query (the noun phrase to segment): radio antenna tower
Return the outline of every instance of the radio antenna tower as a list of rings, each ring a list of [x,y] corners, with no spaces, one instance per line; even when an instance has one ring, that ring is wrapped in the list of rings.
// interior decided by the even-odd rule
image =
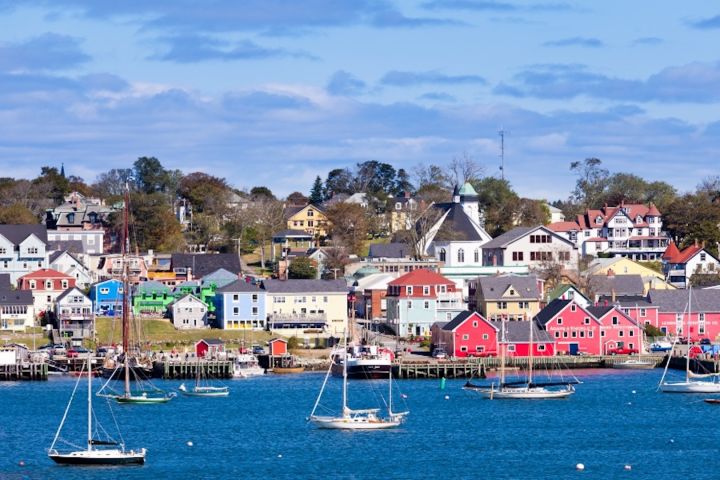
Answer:
[[[500,153],[501,163],[500,167],[501,175],[501,179],[504,180],[504,140],[505,132],[503,128],[501,126],[501,128],[498,132],[498,133],[500,137]]]

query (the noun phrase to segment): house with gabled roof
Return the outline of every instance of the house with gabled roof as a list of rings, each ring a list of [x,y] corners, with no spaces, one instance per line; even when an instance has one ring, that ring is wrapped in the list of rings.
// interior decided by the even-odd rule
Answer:
[[[75,279],[67,274],[50,269],[42,269],[26,274],[18,279],[18,288],[22,290],[28,290],[32,292],[36,314],[40,314],[46,312],[53,312],[55,308],[55,302],[58,296],[68,289],[75,287]]]
[[[645,286],[641,276],[632,274],[628,275],[616,275],[611,269],[604,275],[592,275],[588,277],[588,289],[594,295],[593,301],[599,301],[600,298],[610,298],[612,304],[616,298],[627,296],[642,296],[645,292]]]
[[[238,329],[255,330],[264,330],[266,325],[266,292],[257,285],[239,279],[218,289],[214,298],[216,321],[217,328],[232,330]]]
[[[93,305],[93,312],[99,316],[122,316],[124,287],[122,281],[115,279],[110,279],[92,284],[89,291],[89,297]]]
[[[92,302],[78,287],[72,287],[67,289],[57,297],[54,308],[56,325],[62,338],[71,340],[72,344],[77,346],[81,345],[84,338],[91,338],[93,333],[93,323]]]
[[[647,294],[650,289],[675,289],[676,287],[665,281],[667,277],[662,273],[638,262],[625,257],[612,257],[610,258],[595,258],[590,263],[584,273],[586,275],[606,275],[611,272],[616,275],[641,275],[644,286],[644,294]]]
[[[92,283],[92,275],[89,269],[79,260],[77,256],[67,251],[57,251],[50,254],[49,259],[50,268],[61,272],[76,278],[76,285],[81,288],[85,288]]]
[[[47,228],[43,225],[8,225],[2,224],[0,228],[0,270],[10,275],[11,282],[15,285],[20,277],[36,270],[49,267]]]
[[[202,277],[202,285],[214,286],[216,289],[221,288],[234,282],[238,280],[238,274],[229,271],[223,268],[220,268]]]
[[[169,304],[168,308],[173,326],[177,329],[192,329],[205,328],[209,327],[208,322],[208,306],[196,296],[191,294],[187,294]]]
[[[544,297],[544,281],[533,275],[526,276],[512,275],[498,275],[500,276],[483,277],[477,278],[476,297],[476,309],[486,318],[493,320],[506,319],[512,321],[526,320],[532,318],[540,309],[540,303]]]
[[[169,304],[175,300],[169,287],[157,281],[146,281],[138,284],[133,288],[132,305],[133,313],[136,315],[144,314],[149,315],[164,315]]]
[[[234,253],[200,254],[173,253],[171,256],[171,269],[175,273],[177,281],[191,280],[201,278],[218,270],[223,269],[235,274],[239,275],[242,269],[238,255]]]
[[[602,340],[601,353],[605,355],[609,354],[614,349],[623,347],[641,352],[644,350],[643,337],[641,325],[614,305],[608,305],[606,306],[593,306],[586,308],[601,324],[600,336]]]
[[[579,304],[584,307],[590,306],[592,303],[574,284],[560,284],[552,290],[547,293],[546,302],[549,303],[556,299],[567,300],[574,300]]]
[[[34,300],[31,292],[23,290],[11,290],[7,287],[3,285],[0,289],[0,330],[4,331],[21,332],[35,325],[35,315]]]
[[[324,209],[316,205],[310,204],[302,206],[289,206],[284,209],[284,216],[287,221],[287,228],[293,230],[299,230],[304,231],[313,236],[313,238],[318,238],[327,236],[329,226],[329,222]]]
[[[438,321],[449,321],[462,311],[467,310],[467,305],[464,301],[461,291],[454,282],[435,272],[423,269],[419,269],[408,273],[388,283],[387,292],[385,299],[387,307],[387,322],[401,336],[429,336],[431,326]]]
[[[542,268],[549,264],[558,264],[567,270],[578,270],[578,254],[577,247],[570,241],[544,226],[536,226],[534,227],[517,227],[491,240],[483,245],[483,263],[487,266],[519,266],[526,265],[532,269]]]
[[[713,254],[706,250],[704,242],[700,243],[697,241],[693,244],[680,251],[671,240],[662,257],[663,270],[666,275],[667,279],[671,284],[680,288],[687,288],[690,284],[691,277],[695,274],[720,274],[720,261]]]
[[[637,260],[658,260],[666,248],[669,237],[662,230],[663,225],[661,215],[655,205],[623,204],[612,207],[605,206],[599,209],[589,209],[572,221],[567,221],[551,223],[548,228],[565,237],[576,245],[582,255],[591,255],[596,256],[600,253],[631,258]]]

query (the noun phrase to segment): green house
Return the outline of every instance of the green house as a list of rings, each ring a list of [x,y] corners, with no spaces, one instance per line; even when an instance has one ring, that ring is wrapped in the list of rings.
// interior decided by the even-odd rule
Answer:
[[[214,282],[205,283],[204,281],[195,280],[183,282],[175,286],[175,288],[172,292],[172,296],[173,300],[178,300],[188,295],[192,295],[194,296],[208,306],[208,313],[213,313],[215,309],[214,299],[217,286]]]
[[[141,283],[135,287],[132,299],[133,314],[158,314],[162,315],[166,312],[168,305],[175,300],[169,287],[157,281],[147,281]]]

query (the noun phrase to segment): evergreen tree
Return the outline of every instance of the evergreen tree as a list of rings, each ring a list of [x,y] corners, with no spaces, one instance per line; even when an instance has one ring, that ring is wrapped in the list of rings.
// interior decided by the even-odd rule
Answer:
[[[316,178],[311,189],[309,197],[309,203],[317,205],[323,201],[323,184],[322,180],[320,176],[316,176]]]

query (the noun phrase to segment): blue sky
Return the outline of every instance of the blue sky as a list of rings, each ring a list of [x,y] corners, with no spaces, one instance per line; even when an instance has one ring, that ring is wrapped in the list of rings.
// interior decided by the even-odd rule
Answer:
[[[486,175],[499,175],[499,128],[506,131],[506,175],[520,195],[548,199],[565,198],[575,183],[568,164],[589,157],[599,157],[610,171],[624,171],[672,183],[682,191],[691,189],[705,176],[719,174],[720,130],[720,8],[711,2],[617,1],[590,2],[487,0],[223,0],[103,1],[55,0],[0,1],[0,164],[2,176],[35,177],[42,165],[66,165],[66,171],[92,181],[102,171],[130,166],[138,156],[155,155],[165,167],[221,175],[238,188],[266,185],[278,194],[309,190],[315,176],[371,159],[411,170],[419,164],[444,163],[466,154],[484,165]]]

